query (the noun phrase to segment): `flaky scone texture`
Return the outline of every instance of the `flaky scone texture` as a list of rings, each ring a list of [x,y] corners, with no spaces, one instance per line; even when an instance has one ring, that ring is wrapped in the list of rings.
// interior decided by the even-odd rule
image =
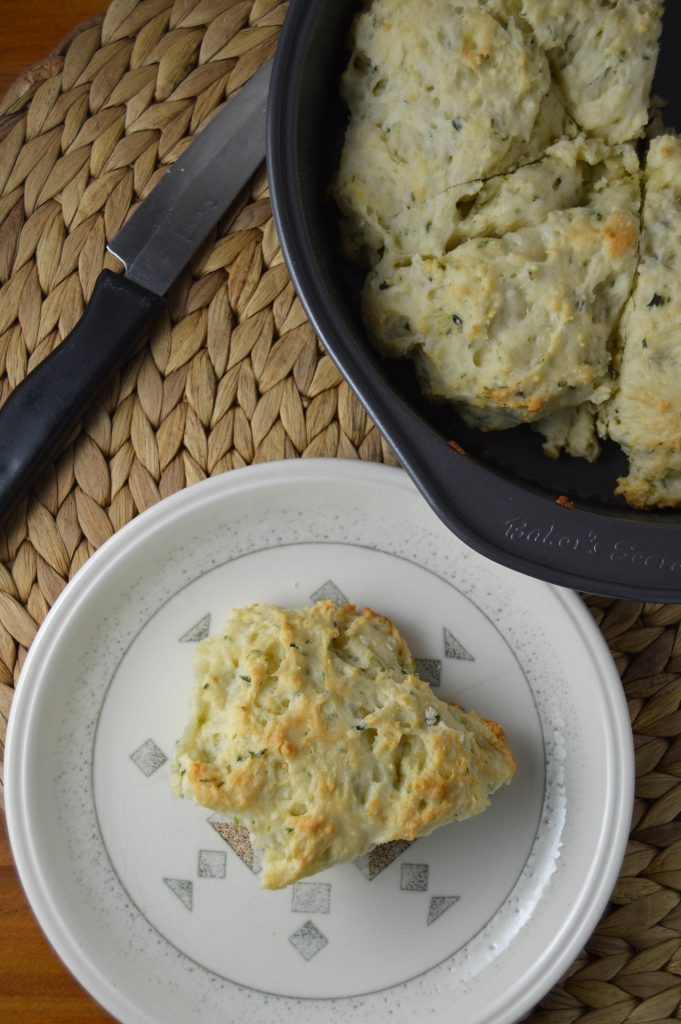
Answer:
[[[681,507],[681,423],[678,376],[681,365],[681,325],[677,286],[681,208],[678,139],[650,120],[651,90],[662,32],[663,0],[367,0],[354,20],[351,57],[339,86],[350,116],[332,194],[341,213],[341,236],[346,259],[369,270],[362,292],[362,314],[369,339],[384,357],[412,360],[421,389],[431,400],[453,403],[466,423],[483,430],[505,430],[526,422],[543,435],[547,456],[568,455],[596,461],[602,440],[616,440],[629,459],[629,474],[619,479],[615,493],[637,508]],[[652,138],[644,175],[639,166],[642,135]]]
[[[234,816],[248,828],[254,846],[264,851],[262,881],[264,888],[278,888],[367,852],[383,842],[427,835],[437,827],[482,813],[493,792],[512,779],[516,767],[505,735],[497,724],[440,701],[417,675],[406,642],[390,620],[370,610],[323,601],[309,608],[290,610],[262,603],[233,612],[222,634],[203,641],[197,648],[196,685],[190,721],[177,749],[173,778],[174,792],[215,811]]]
[[[625,308],[620,329],[622,344],[617,357],[618,386],[614,396],[602,409],[599,422],[601,432],[619,443],[629,458],[629,473],[618,481],[618,490],[635,508],[678,507],[681,503],[681,142],[676,136],[664,135],[651,142],[645,170],[641,259],[633,292]]]

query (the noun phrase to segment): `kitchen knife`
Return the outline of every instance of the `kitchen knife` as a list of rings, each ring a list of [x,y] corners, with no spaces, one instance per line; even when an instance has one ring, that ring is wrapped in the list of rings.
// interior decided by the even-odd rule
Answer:
[[[221,109],[165,175],[107,247],[126,266],[123,276],[105,270],[100,274],[83,317],[64,341],[17,386],[0,411],[0,520],[4,518],[39,473],[52,460],[80,420],[110,373],[120,366],[163,308],[167,291],[265,157],[266,109],[272,62],[262,67]]]

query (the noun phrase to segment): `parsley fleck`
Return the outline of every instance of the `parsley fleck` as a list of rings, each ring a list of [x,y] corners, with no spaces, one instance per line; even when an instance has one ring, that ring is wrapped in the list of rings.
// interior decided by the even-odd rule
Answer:
[[[252,680],[250,675],[240,675],[239,678],[240,678],[247,683],[250,684]]]
[[[452,316],[452,320],[455,325],[460,328],[464,327],[463,326],[463,320],[457,314],[453,314]]]
[[[460,132],[463,126],[463,122],[460,119],[456,118],[451,121],[453,127],[455,131]]]
[[[554,191],[557,191],[560,187],[562,183],[562,179],[559,175],[554,181],[552,186]]]
[[[645,339],[642,339],[642,347],[646,349],[648,348],[647,339],[643,338]]]
[[[648,304],[648,308],[657,308],[665,303],[665,299],[661,296],[656,293]]]
[[[379,286],[379,290],[386,290],[390,288],[391,287],[389,283],[388,282],[384,280]]]

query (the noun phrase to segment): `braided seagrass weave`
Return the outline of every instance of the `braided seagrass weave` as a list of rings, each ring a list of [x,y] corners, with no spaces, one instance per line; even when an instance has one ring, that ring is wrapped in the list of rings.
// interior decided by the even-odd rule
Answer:
[[[173,289],[166,315],[89,410],[80,430],[0,532],[0,753],[14,685],[35,632],[63,587],[92,552],[140,511],[194,481],[254,462],[298,456],[335,456],[394,461],[384,442],[321,348],[295,296],[280,254],[271,214],[265,174],[261,171]],[[80,317],[102,267],[119,268],[104,246],[219,104],[272,55],[287,4],[273,0],[114,0],[105,17],[82,25],[61,50],[21,79],[0,103],[0,401],[63,339]],[[587,601],[614,654],[629,702],[637,749],[637,796],[627,857],[610,908],[581,957],[528,1020],[535,1024],[663,1024],[681,1018],[681,608],[591,598]]]

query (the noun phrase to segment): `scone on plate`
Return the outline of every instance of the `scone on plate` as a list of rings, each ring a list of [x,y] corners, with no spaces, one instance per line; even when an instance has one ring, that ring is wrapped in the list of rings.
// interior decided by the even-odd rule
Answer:
[[[216,811],[236,816],[249,829],[252,844],[264,851],[262,883],[265,888],[281,888],[299,879],[365,853],[381,843],[427,835],[437,827],[481,813],[493,792],[512,778],[516,767],[501,727],[439,700],[417,675],[405,641],[391,621],[371,611],[323,601],[308,609],[288,610],[262,603],[233,612],[222,634],[202,642],[197,648],[197,680],[191,720],[178,746],[173,776],[174,791]]]
[[[622,346],[616,365],[619,373],[617,393],[603,409],[599,429],[621,445],[629,459],[629,474],[618,481],[618,490],[632,506],[642,507],[681,507],[681,140],[668,134],[651,141],[645,172],[641,260],[633,293],[625,308],[620,329]]]

